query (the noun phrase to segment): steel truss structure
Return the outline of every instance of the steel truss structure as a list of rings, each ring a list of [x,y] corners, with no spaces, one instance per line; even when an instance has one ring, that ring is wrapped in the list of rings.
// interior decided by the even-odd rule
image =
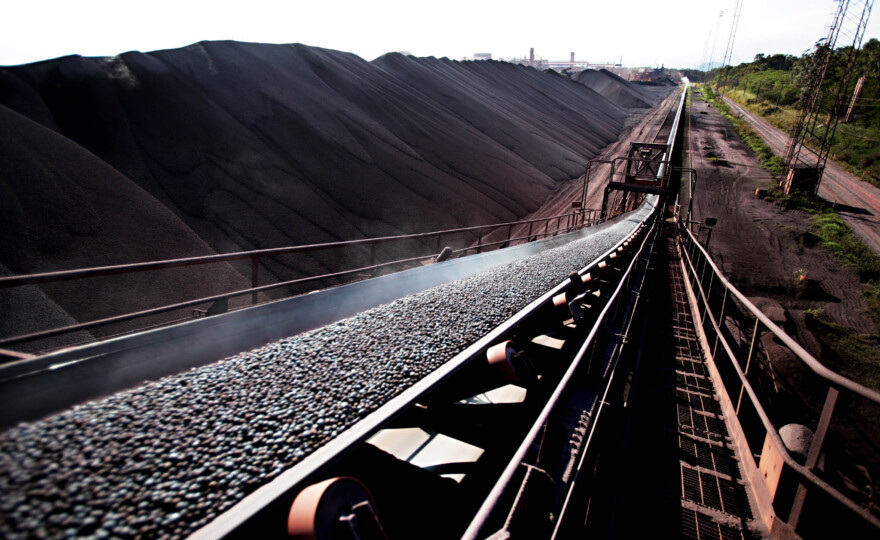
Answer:
[[[837,6],[827,37],[818,45],[815,54],[815,69],[812,74],[808,89],[802,97],[802,107],[784,162],[788,171],[784,186],[786,193],[796,190],[817,193],[839,121],[844,115],[851,80],[874,0],[836,0]],[[852,47],[845,53],[843,72],[839,85],[835,88],[828,88],[824,83],[834,57],[834,52],[841,38]],[[823,112],[828,114],[824,123],[819,120]],[[808,147],[808,141],[814,144],[815,149]]]

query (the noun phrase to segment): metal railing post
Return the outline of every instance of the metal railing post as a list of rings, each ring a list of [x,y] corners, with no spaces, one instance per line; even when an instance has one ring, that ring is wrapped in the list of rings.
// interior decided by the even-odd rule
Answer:
[[[805,467],[810,470],[814,470],[820,456],[822,447],[829,428],[839,392],[834,386],[830,386],[820,418],[817,428],[812,440],[805,464]],[[805,500],[807,493],[807,489],[803,482],[798,487],[792,507],[788,523],[795,530],[802,513]]]
[[[718,328],[716,332],[716,338],[715,343],[713,348],[712,357],[714,358],[717,352],[718,344],[720,340],[721,336],[721,329],[724,322],[724,313],[726,305],[726,301],[728,296],[728,289],[724,287],[724,293],[721,308],[717,320],[717,324]]]
[[[688,234],[687,241],[687,247],[686,249],[690,259],[692,260],[695,254],[696,250],[694,243],[689,235]]]
[[[701,254],[701,257],[703,265],[697,282],[702,290],[702,294],[704,295],[704,302],[706,302],[705,293],[704,281],[706,270],[708,267],[708,259]]]
[[[712,290],[712,287],[714,283],[714,272],[710,272],[710,278],[708,287],[703,289],[704,293],[704,308],[703,313],[701,317],[701,324],[704,325],[708,314],[710,309],[710,302]]]
[[[251,263],[252,268],[251,277],[251,284],[252,288],[258,288],[258,280],[259,266],[257,257],[251,257]],[[254,292],[251,299],[253,305],[257,304],[258,300],[258,293]]]
[[[743,370],[744,375],[747,376],[749,372],[751,361],[755,351],[756,342],[760,323],[760,319],[755,318],[755,325],[748,356],[747,357],[746,364]],[[735,414],[739,417],[739,414],[743,396],[745,391],[745,385],[742,385],[740,391],[735,410]]]

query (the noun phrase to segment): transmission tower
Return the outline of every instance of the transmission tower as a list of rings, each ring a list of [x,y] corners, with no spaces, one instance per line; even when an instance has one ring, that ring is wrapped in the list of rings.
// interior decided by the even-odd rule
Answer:
[[[742,6],[742,0],[737,0],[732,20],[731,29],[722,65],[723,73],[721,83],[721,96],[723,100],[728,73],[729,71],[729,66],[736,34]]]
[[[715,30],[712,37],[713,41],[706,72],[711,72],[714,61],[718,35],[724,13],[722,9],[719,13],[718,20],[716,24]]]
[[[819,188],[836,130],[849,94],[848,90],[874,0],[835,0],[836,6],[832,23],[827,36],[817,47],[814,56],[814,69],[811,75],[808,88],[801,100],[802,106],[784,162],[788,171],[784,186],[785,193],[795,190],[817,193]],[[823,86],[838,43],[842,39],[844,44],[851,43],[851,48],[845,53],[843,74],[836,89]],[[824,112],[828,115],[824,126],[819,120],[823,104],[827,107]],[[815,149],[807,146],[808,141],[814,145]]]

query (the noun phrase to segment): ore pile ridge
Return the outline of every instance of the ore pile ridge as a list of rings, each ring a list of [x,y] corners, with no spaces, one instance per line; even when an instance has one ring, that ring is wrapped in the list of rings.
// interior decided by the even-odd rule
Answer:
[[[521,66],[499,62],[464,62],[389,54],[370,63],[353,54],[301,45],[277,45],[220,41],[149,53],[131,52],[110,58],[70,56],[22,66],[0,67],[0,164],[11,176],[0,178],[0,196],[5,202],[0,231],[0,263],[17,275],[85,266],[97,266],[421,232],[516,220],[536,210],[559,182],[581,176],[587,161],[619,136],[628,112],[583,85]],[[87,301],[53,286],[40,287],[56,309],[78,321],[101,319],[120,305],[133,310],[182,301],[197,287],[204,297],[221,292],[196,269],[178,269],[163,278],[168,285],[158,291],[132,275],[115,279],[112,295],[96,294]],[[261,260],[260,274],[267,282],[341,270],[339,254],[318,252],[295,259]],[[242,285],[250,269],[219,267],[216,280]],[[138,225],[145,213],[155,220],[150,226]],[[368,261],[352,260],[349,268]]]
[[[654,106],[658,100],[657,95],[649,89],[630,82],[607,70],[585,70],[578,73],[574,76],[575,80],[600,94],[620,107],[629,108],[648,108]]]

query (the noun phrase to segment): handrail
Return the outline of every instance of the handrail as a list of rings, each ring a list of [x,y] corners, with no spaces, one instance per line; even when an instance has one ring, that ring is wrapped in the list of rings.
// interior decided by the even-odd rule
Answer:
[[[668,142],[668,148],[661,158],[661,165],[658,171],[658,178],[664,178],[668,172],[667,169],[667,164],[673,152],[676,135],[678,131],[680,120],[684,110],[687,96],[690,84],[688,80],[685,84],[680,97],[677,113],[670,131]]]
[[[474,517],[462,537],[470,539],[476,538],[503,494],[517,469],[523,461],[530,447],[534,443],[546,421],[589,349],[593,345],[597,334],[604,324],[613,304],[617,310],[621,297],[621,292],[629,288],[630,280],[634,275],[633,271],[644,255],[647,259],[653,249],[653,239],[649,233],[643,241],[624,272],[585,340],[554,391],[544,406],[541,413],[509,463]],[[591,420],[591,426],[585,445],[581,450],[580,468],[591,442],[595,428],[604,406],[605,396],[599,400],[599,407]],[[645,225],[654,220],[652,234],[656,234],[657,222],[661,207],[659,203],[641,223]],[[675,127],[683,111],[688,85],[683,90],[676,114]],[[606,393],[614,376],[617,358],[613,366],[609,366],[605,376]],[[676,137],[676,131],[671,131],[668,140],[670,153]],[[562,511],[568,503],[569,492],[566,496]],[[662,178],[663,170],[658,170],[658,178]],[[637,291],[628,291],[634,294],[638,297]],[[559,530],[554,530],[554,538]],[[561,521],[557,521],[557,529]]]
[[[870,389],[831,370],[810,354],[799,344],[774,323],[744,295],[731,284],[718,268],[702,245],[696,240],[688,229],[684,227],[697,249],[701,251],[707,262],[718,280],[757,318],[801,360],[816,374],[837,386],[844,388],[860,395],[880,405],[880,392]]]
[[[545,218],[444,230],[432,232],[325,243],[301,245],[192,257],[78,269],[14,276],[0,277],[0,288],[85,278],[147,271],[248,259],[337,248],[389,243],[397,241],[432,238],[452,234],[520,225],[556,220],[566,217],[580,216],[586,212],[571,212]],[[590,209],[585,211],[593,214],[598,210]]]
[[[226,537],[268,500],[273,500],[292,489],[339,454],[339,450],[367,440],[382,423],[395,416],[406,407],[421,401],[422,396],[468,364],[479,355],[484,355],[487,349],[507,336],[526,319],[534,315],[554,297],[565,290],[571,283],[569,279],[565,279],[505,321],[490,330],[483,336],[430,373],[326,444],[267,484],[263,485],[209,524],[194,533],[190,538],[197,539]],[[578,271],[582,275],[595,271],[598,266],[621,247],[626,239],[620,239],[616,244]],[[642,221],[655,214],[653,209]],[[638,228],[633,225],[632,232]]]
[[[257,293],[279,288],[327,279],[353,275],[390,267],[433,259],[438,254],[434,253],[375,264],[375,246],[394,242],[438,238],[445,235],[508,228],[506,240],[482,243],[482,231],[477,244],[452,251],[455,256],[475,249],[478,253],[483,249],[519,241],[529,241],[576,230],[599,223],[596,209],[583,209],[580,211],[534,219],[396,236],[371,238],[329,243],[313,244],[193,257],[60,271],[16,276],[0,277],[0,289],[11,287],[159,270],[181,267],[250,259],[252,263],[252,287],[104,318],[0,339],[0,347],[7,346],[112,324],[251,294],[253,304],[257,304]],[[372,246],[371,264],[367,266],[258,286],[258,262],[262,257],[359,246]],[[512,237],[514,227],[529,225],[529,233],[524,236]],[[544,230],[532,233],[534,223],[544,223]],[[556,227],[551,231],[550,225],[555,219]]]
[[[731,284],[716,266],[707,252],[681,220],[677,222],[678,230],[678,239],[687,268],[694,281],[695,296],[705,309],[703,313],[713,328],[716,338],[716,350],[706,352],[714,357],[719,343],[723,347],[736,373],[741,385],[740,401],[743,394],[747,395],[766,432],[786,466],[796,473],[799,478],[820,489],[876,528],[880,529],[880,519],[814,473],[812,469],[817,465],[835,406],[839,389],[844,389],[880,405],[880,393],[865,387],[830,370],[806,351],[767,317]],[[760,401],[747,376],[759,329],[760,322],[796,355],[810,370],[828,383],[829,389],[804,466],[796,461],[789,452],[781,436]],[[719,319],[723,319],[728,294],[739,300],[756,322],[745,370],[740,365],[736,354],[722,333]],[[796,528],[801,516],[806,495],[806,486],[801,482],[791,506],[788,522],[792,528]],[[720,285],[724,287],[724,297],[718,317],[711,311],[710,298],[713,286]],[[695,255],[700,255],[703,263],[702,275],[698,275],[691,249]],[[739,418],[741,409],[737,403],[734,414]],[[708,292],[703,285],[708,278],[709,282]],[[706,276],[706,268],[712,269],[710,275]],[[699,321],[698,326],[705,324]]]

